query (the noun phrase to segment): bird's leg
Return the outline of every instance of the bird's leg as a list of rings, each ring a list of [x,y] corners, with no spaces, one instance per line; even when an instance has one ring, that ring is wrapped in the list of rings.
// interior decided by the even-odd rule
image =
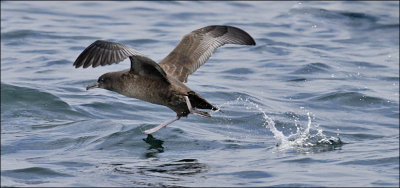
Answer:
[[[188,96],[184,96],[184,97],[186,101],[186,103],[190,112],[191,111],[194,109],[192,107],[189,99]]]
[[[176,118],[170,119],[168,120],[158,126],[151,129],[145,130],[144,133],[147,134],[151,134],[168,125],[174,122],[175,121],[180,119],[180,117],[178,116],[174,117]]]
[[[189,110],[190,112],[191,113],[199,115],[203,117],[211,117],[211,115],[209,115],[209,113],[202,111],[197,110],[193,108],[192,107],[189,99],[188,96],[184,96],[185,99]]]

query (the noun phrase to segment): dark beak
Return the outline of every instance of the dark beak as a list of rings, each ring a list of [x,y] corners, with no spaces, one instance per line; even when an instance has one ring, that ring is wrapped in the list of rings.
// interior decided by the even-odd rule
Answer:
[[[86,89],[87,90],[95,88],[99,88],[99,83],[97,82],[93,84],[87,86]]]

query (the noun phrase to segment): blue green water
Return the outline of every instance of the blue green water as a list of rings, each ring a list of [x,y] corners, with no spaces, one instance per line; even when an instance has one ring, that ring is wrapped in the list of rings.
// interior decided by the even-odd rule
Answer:
[[[155,2],[86,2],[82,1],[64,2],[19,2],[1,1],[1,186],[319,186],[399,186],[399,2],[342,2],[338,1],[310,2],[238,2]],[[85,87],[104,73],[129,68],[129,61],[110,66],[75,70],[72,64],[83,49],[96,40],[101,39],[123,43],[158,61],[167,55],[176,45],[184,34],[202,27],[217,24],[232,25],[247,31],[256,40],[257,46],[227,45],[219,48],[209,61],[190,77],[187,85],[215,105],[221,108],[223,112],[211,112],[212,119],[191,115],[176,122],[148,137],[141,132],[175,116],[173,111],[165,107],[130,98],[106,90],[98,89],[86,91]]]

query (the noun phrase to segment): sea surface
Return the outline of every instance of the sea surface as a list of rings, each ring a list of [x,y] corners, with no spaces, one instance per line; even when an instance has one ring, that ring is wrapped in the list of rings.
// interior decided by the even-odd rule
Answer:
[[[350,1],[296,2],[233,1],[229,2],[207,1],[150,2],[134,1],[123,2],[75,1],[59,2],[49,1],[21,2],[1,1],[1,186],[198,186],[223,186],[228,187],[269,186],[349,186],[365,187],[399,186],[399,2]],[[86,86],[94,82],[104,73],[128,68],[130,64],[128,60],[115,65],[77,70],[72,65],[77,57],[88,45],[99,39],[119,42],[136,49],[157,62],[164,58],[177,44],[183,35],[202,27],[215,24],[236,26],[246,31],[256,40],[257,46],[225,45],[217,50],[207,63],[190,76],[187,85],[222,110],[211,113],[212,118],[205,118],[194,115],[181,119],[149,136],[141,132],[176,116],[174,112],[166,107],[127,97],[102,89],[85,90]]]

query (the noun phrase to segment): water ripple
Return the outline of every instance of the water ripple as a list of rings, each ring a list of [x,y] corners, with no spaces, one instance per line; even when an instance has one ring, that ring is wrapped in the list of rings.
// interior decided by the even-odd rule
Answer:
[[[71,116],[73,117],[81,114],[76,112],[65,102],[59,98],[49,93],[30,88],[22,87],[1,83],[1,96],[2,118],[11,118],[32,117],[38,116],[39,117],[45,115],[46,119],[52,118],[59,119],[63,119]]]
[[[360,107],[370,106],[383,105],[387,104],[387,100],[377,97],[368,96],[364,94],[357,92],[330,92],[332,93],[325,94],[321,96],[316,98],[317,101],[328,101],[332,103],[333,102],[343,105],[349,106]]]
[[[41,179],[44,177],[48,178],[63,177],[72,177],[72,176],[67,174],[54,171],[48,168],[36,167],[32,167],[30,168],[18,169],[12,170],[8,170],[2,171],[2,175],[11,177],[25,180],[28,179]]]
[[[310,74],[324,72],[328,72],[331,68],[331,67],[323,63],[309,63],[311,64],[307,64],[300,68],[294,71],[292,74]]]

